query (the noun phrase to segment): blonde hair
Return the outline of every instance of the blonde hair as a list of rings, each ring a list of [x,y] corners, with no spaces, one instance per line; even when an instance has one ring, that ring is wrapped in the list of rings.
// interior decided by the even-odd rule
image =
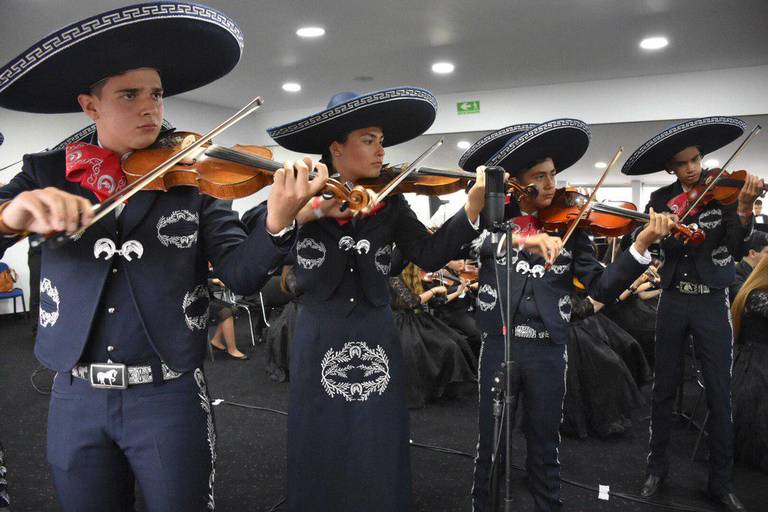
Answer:
[[[400,277],[408,288],[417,295],[420,295],[425,291],[421,279],[420,268],[411,262],[402,270]]]
[[[733,319],[734,339],[738,339],[741,327],[743,314],[748,296],[754,290],[764,290],[768,291],[768,257],[763,257],[759,263],[752,271],[748,278],[737,294],[734,300],[731,308]]]

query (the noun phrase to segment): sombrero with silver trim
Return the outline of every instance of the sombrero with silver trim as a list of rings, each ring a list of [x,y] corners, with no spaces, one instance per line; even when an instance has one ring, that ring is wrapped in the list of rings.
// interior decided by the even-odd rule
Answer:
[[[149,67],[159,70],[166,97],[198,88],[223,76],[233,69],[240,59],[243,43],[243,35],[236,23],[224,14],[207,6],[183,2],[155,1],[115,9],[69,25],[49,35],[23,52],[0,69],[0,106],[12,110],[41,113],[80,112],[77,95],[87,92],[96,82],[127,70]]]
[[[267,133],[281,146],[292,151],[314,154],[321,154],[327,151],[330,144],[345,134],[357,129],[374,126],[380,127],[384,134],[384,146],[392,146],[412,139],[424,133],[433,124],[437,110],[437,101],[433,94],[421,88],[404,86],[367,93],[362,95],[352,92],[344,92],[333,95],[325,110],[299,120],[268,129]]]
[[[91,124],[66,138],[49,150],[54,151],[66,148],[67,145],[77,142],[95,143],[96,141],[91,141],[96,131],[96,124]],[[160,134],[164,134],[175,129],[168,121],[164,119],[161,128]]]
[[[586,123],[577,119],[563,118],[542,123],[510,140],[484,164],[490,166],[500,166],[510,173],[516,173],[528,167],[533,162],[541,158],[551,158],[558,173],[573,165],[585,154],[591,139],[591,131]]]
[[[713,116],[691,120],[678,124],[667,129],[652,138],[639,147],[628,159],[622,169],[622,173],[629,175],[642,175],[665,170],[665,164],[677,153],[688,147],[697,146],[700,150],[702,156],[717,150],[732,142],[742,135],[746,127],[746,123],[736,118],[720,116]]]
[[[478,166],[485,164],[487,160],[497,152],[512,138],[537,126],[535,123],[525,123],[505,127],[490,133],[481,138],[477,141],[464,152],[460,158],[458,165],[463,169],[469,172],[474,172]]]

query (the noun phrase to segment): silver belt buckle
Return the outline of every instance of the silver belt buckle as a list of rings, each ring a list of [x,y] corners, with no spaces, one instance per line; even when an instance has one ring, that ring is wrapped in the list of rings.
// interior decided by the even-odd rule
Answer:
[[[127,376],[126,365],[115,363],[94,363],[89,365],[89,377],[90,383],[93,388],[106,389],[127,389]]]
[[[679,281],[677,287],[680,292],[684,294],[697,294],[697,288],[696,284],[687,282]]]

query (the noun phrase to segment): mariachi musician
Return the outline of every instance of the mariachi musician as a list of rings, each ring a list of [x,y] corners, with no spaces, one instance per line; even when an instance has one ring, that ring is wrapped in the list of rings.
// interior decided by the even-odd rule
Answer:
[[[296,213],[324,182],[323,166],[319,171],[320,179],[309,185],[307,163],[297,163],[299,178],[290,164],[277,173],[265,208],[255,212],[247,229],[230,208],[188,186],[164,192],[142,191],[88,229],[79,238],[59,248],[43,247],[40,315],[35,354],[42,363],[56,372],[49,409],[47,455],[61,506],[66,511],[133,510],[135,482],[139,484],[149,509],[162,512],[214,510],[215,430],[202,367],[206,349],[208,304],[207,262],[211,260],[226,283],[243,295],[259,290],[269,272],[289,250],[296,230],[291,228]],[[153,145],[161,131],[164,97],[195,89],[228,73],[240,59],[243,38],[235,22],[222,13],[201,5],[158,1],[113,10],[78,22],[51,34],[1,68],[0,107],[47,114],[83,110],[97,125],[90,143],[77,142],[63,149],[24,156],[23,171],[0,191],[0,252],[19,241],[18,234],[59,232],[74,233],[93,219],[92,207],[126,184],[120,156]]]
[[[527,444],[527,469],[536,512],[559,511],[562,505],[560,497],[559,429],[565,388],[566,346],[569,334],[568,325],[571,315],[571,293],[574,275],[584,284],[590,296],[603,303],[611,302],[641,274],[652,259],[647,251],[650,244],[669,233],[672,219],[654,214],[631,248],[605,269],[598,261],[586,231],[578,229],[563,247],[561,238],[542,232],[538,211],[550,206],[556,191],[555,180],[557,174],[576,163],[586,151],[591,137],[588,125],[576,119],[558,119],[530,127],[509,127],[485,137],[470,147],[459,162],[466,170],[480,163],[503,167],[520,185],[536,187],[536,196],[509,200],[504,217],[514,222],[513,246],[503,258],[496,258],[497,249],[487,235],[479,248],[481,264],[477,305],[477,317],[483,340],[479,374],[479,437],[472,492],[473,511],[490,511],[490,477],[493,446],[492,389],[494,374],[502,369],[505,351],[504,326],[501,309],[511,305],[506,328],[512,331],[512,358],[520,367],[524,409],[523,426]],[[510,274],[513,296],[505,298],[505,268]],[[503,472],[503,456],[497,458],[496,471]],[[496,151],[500,137],[506,142]],[[504,454],[503,441],[498,453]]]
[[[685,220],[697,223],[707,236],[701,245],[684,244],[673,237],[663,240],[664,265],[661,270],[661,295],[658,306],[655,345],[655,376],[651,412],[650,449],[641,495],[648,498],[657,494],[668,474],[669,463],[666,451],[671,435],[673,405],[682,374],[681,367],[688,336],[692,334],[701,362],[709,411],[708,438],[710,454],[708,492],[711,498],[735,512],[745,509],[734,493],[732,479],[733,453],[733,427],[731,413],[731,378],[733,335],[730,318],[728,288],[735,279],[734,257],[741,255],[752,228],[753,204],[763,183],[756,177],[748,174],[736,204],[724,205],[714,200],[697,206]],[[702,157],[736,140],[743,132],[745,125],[740,119],[725,117],[709,117],[687,121],[665,130],[639,147],[625,163],[622,173],[633,176],[665,171],[676,176],[677,181],[653,192],[646,209],[672,212],[682,217],[692,204],[687,194],[711,171],[702,171]]]
[[[388,282],[394,242],[404,258],[427,270],[437,270],[450,260],[452,255],[478,235],[480,213],[484,204],[484,174],[480,169],[477,184],[469,191],[466,205],[431,235],[401,195],[389,195],[363,215],[353,216],[333,200],[313,200],[297,217],[301,225],[296,250],[296,280],[302,291],[290,363],[291,387],[288,423],[288,507],[291,512],[317,511],[342,512],[404,512],[412,510],[408,416],[404,393],[405,372],[399,335],[393,320]],[[386,147],[407,141],[424,133],[436,118],[437,101],[429,91],[412,87],[398,87],[364,94],[340,93],[332,97],[325,111],[267,130],[275,142],[290,150],[322,155],[332,175],[337,172],[345,183],[353,184],[380,176]]]

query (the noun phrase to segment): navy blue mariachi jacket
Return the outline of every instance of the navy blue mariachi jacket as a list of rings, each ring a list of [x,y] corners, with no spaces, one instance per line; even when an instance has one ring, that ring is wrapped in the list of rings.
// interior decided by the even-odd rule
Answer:
[[[704,230],[706,237],[705,241],[697,246],[686,245],[673,237],[668,237],[660,243],[664,258],[664,264],[661,269],[661,288],[666,289],[674,283],[677,266],[683,258],[689,258],[693,261],[699,282],[714,288],[726,288],[732,284],[735,278],[734,255],[740,256],[746,248],[746,242],[752,230],[753,222],[743,227],[736,212],[737,205],[723,205],[714,201],[704,207],[697,217],[689,216],[683,222],[687,224],[694,223]],[[668,201],[684,192],[679,181],[654,191],[646,207],[646,213],[651,207],[657,212],[669,212]]]
[[[549,271],[544,271],[545,260],[541,256],[514,249],[494,265],[494,247],[486,231],[474,244],[479,249],[480,269],[476,308],[476,318],[480,329],[486,336],[503,335],[501,305],[507,306],[505,269],[508,260],[511,280],[511,292],[512,318],[514,318],[524,294],[526,283],[530,283],[536,308],[552,342],[558,344],[566,344],[569,338],[569,324],[572,310],[571,297],[574,275],[584,284],[589,295],[596,300],[605,303],[613,302],[645,269],[646,265],[641,264],[626,250],[609,267],[604,267],[597,259],[592,245],[585,231],[578,228],[570,238]],[[520,215],[519,207],[513,202],[507,213],[513,218]],[[497,288],[496,267],[499,271]]]
[[[35,350],[38,359],[50,369],[67,372],[79,361],[97,315],[104,314],[99,308],[99,302],[115,258],[123,258],[134,305],[140,317],[149,342],[162,361],[176,371],[189,371],[202,365],[206,350],[208,302],[207,279],[208,261],[212,261],[220,278],[237,293],[250,294],[259,290],[266,281],[268,271],[276,266],[290,249],[290,243],[278,247],[266,231],[266,209],[262,208],[251,216],[251,224],[246,227],[234,212],[215,199],[199,194],[196,188],[178,187],[168,192],[140,192],[130,199],[121,215],[122,234],[117,237],[117,220],[112,213],[84,232],[80,239],[56,249],[43,247],[40,298],[40,322]],[[96,196],[79,184],[65,180],[65,150],[24,156],[24,169],[7,185],[0,189],[0,204],[27,190],[55,187],[97,202]],[[17,241],[17,237],[0,237],[0,256]]]
[[[405,258],[426,270],[437,270],[447,263],[459,249],[477,236],[478,232],[470,223],[464,209],[460,210],[434,234],[430,234],[401,195],[386,198],[386,206],[371,216],[341,225],[334,219],[320,219],[301,226],[296,248],[296,274],[298,287],[304,291],[300,301],[305,304],[322,304],[348,315],[363,297],[372,306],[384,306],[390,303],[388,279],[391,270],[393,241]]]

